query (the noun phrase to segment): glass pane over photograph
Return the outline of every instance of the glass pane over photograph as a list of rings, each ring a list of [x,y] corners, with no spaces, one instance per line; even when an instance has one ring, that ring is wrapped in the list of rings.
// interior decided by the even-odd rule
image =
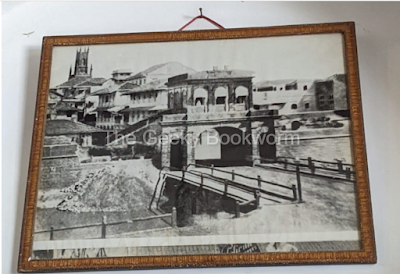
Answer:
[[[340,33],[280,37],[176,42],[78,46],[56,46],[53,50],[44,143],[36,210],[32,260],[131,256],[322,251],[360,250],[355,188],[356,182],[351,143],[352,138],[344,55],[343,37]]]

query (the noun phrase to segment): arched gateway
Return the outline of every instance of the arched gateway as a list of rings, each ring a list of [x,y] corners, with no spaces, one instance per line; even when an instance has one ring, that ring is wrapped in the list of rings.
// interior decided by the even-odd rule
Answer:
[[[230,166],[247,165],[251,156],[251,138],[246,138],[246,133],[239,129],[232,127],[225,126],[221,127],[217,127],[203,132],[199,135],[195,150],[195,160],[196,164],[220,166]]]

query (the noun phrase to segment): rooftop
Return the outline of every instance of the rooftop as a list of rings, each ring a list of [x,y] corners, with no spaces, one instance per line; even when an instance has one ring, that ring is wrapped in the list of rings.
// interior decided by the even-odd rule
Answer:
[[[197,72],[189,74],[187,79],[191,80],[204,79],[212,79],[231,78],[250,78],[254,77],[254,73],[253,71],[243,70],[218,70],[216,69],[214,70]]]
[[[229,70],[227,69],[219,70],[215,68],[216,69],[214,69],[210,71],[203,71],[191,73],[182,74],[172,77],[168,78],[168,83],[181,82],[181,81],[192,80],[218,79],[223,79],[246,78],[252,78],[254,77],[254,73],[253,71],[243,70]]]
[[[72,87],[76,85],[80,84],[88,80],[89,80],[90,76],[76,76],[63,83],[59,85],[56,86],[59,87]]]
[[[121,86],[122,85],[115,84],[111,86],[106,88],[101,89],[93,93],[91,94],[95,96],[101,95],[108,94],[110,94],[115,93]]]
[[[292,84],[296,82],[298,80],[294,79],[285,79],[281,80],[268,80],[255,83],[255,86],[258,88],[266,87],[271,86],[281,85]]]
[[[134,84],[129,82],[128,82],[124,83],[124,84],[120,86],[118,90],[121,91],[128,91],[139,86],[139,85]]]
[[[104,78],[91,78],[77,85],[78,86],[90,86],[88,87],[95,86],[100,86],[108,80]]]
[[[162,90],[167,88],[166,84],[165,86],[166,80],[158,80],[139,86],[136,85],[136,86],[128,90],[127,90],[123,93],[124,95],[129,94],[144,92],[152,91],[157,90]],[[123,89],[121,89],[122,85],[119,90],[121,90]]]
[[[155,107],[153,106],[128,106],[124,108],[119,111],[121,113],[134,111],[143,110],[150,110]]]
[[[128,78],[125,79],[127,80],[133,80],[135,79],[144,77],[150,73],[168,64],[169,63],[164,63],[162,64],[158,64],[150,67],[145,70],[142,71]]]
[[[132,70],[130,69],[118,69],[113,71],[112,70],[112,74],[129,73],[132,73]]]
[[[63,97],[63,95],[56,92],[56,90],[52,89],[50,89],[49,92],[60,97]]]
[[[347,81],[346,74],[337,74],[333,75],[323,80],[336,80],[342,82],[346,84]]]
[[[155,71],[164,67],[170,67],[169,69],[171,73],[171,74],[175,74],[172,68],[173,67],[179,66],[183,68],[187,71],[194,71],[194,70],[190,68],[185,66],[178,62],[168,62],[166,63],[158,64],[150,67],[132,76],[125,79],[127,81],[145,77],[149,74]],[[180,73],[182,72],[177,72]]]
[[[51,110],[60,111],[83,111],[79,109],[71,106],[67,104],[63,101],[58,101],[51,109]]]
[[[267,80],[258,82],[254,84],[254,87],[258,89],[275,86],[287,85],[300,84],[300,85],[305,84],[311,85],[315,80],[316,79],[283,79],[279,80]]]

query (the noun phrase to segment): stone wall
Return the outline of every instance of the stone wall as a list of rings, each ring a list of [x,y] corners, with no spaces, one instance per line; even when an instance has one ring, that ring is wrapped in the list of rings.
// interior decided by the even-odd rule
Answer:
[[[65,145],[58,145],[44,146],[43,149],[43,157],[53,157],[60,156],[75,155],[77,149],[77,145],[76,144],[72,144],[68,145],[69,144]]]
[[[71,156],[69,157],[45,158],[42,159],[41,168],[41,174],[40,178],[39,189],[56,189],[63,188],[69,186],[75,182],[79,180],[79,174],[80,172],[78,168],[80,164],[77,156]]]
[[[79,170],[80,162],[77,154],[76,153],[78,148],[77,144],[71,143],[69,138],[62,136],[55,137],[45,137],[41,166],[41,171],[39,189],[57,189],[69,186],[78,180],[80,171]]]

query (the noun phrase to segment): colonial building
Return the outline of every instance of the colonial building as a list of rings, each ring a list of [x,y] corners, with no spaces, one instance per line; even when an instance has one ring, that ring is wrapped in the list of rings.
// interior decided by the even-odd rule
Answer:
[[[72,143],[79,145],[83,147],[89,147],[93,145],[97,144],[102,141],[105,137],[104,132],[100,129],[90,126],[84,124],[79,122],[76,122],[69,120],[58,119],[60,120],[48,120],[46,123],[45,133],[46,137],[50,137],[63,136],[69,138]]]
[[[164,115],[161,122],[163,139],[167,138],[168,142],[160,142],[162,166],[180,169],[191,164],[201,164],[219,166],[251,165],[257,163],[260,159],[274,161],[277,157],[276,131],[280,131],[279,122],[281,115],[298,114],[298,113],[331,111],[347,109],[345,76],[337,75],[321,80],[291,80],[263,82],[252,86],[253,72],[213,68],[213,70],[175,76],[168,79],[168,104],[171,114]]]
[[[63,94],[67,93],[74,95],[75,91],[74,87],[86,81],[92,77],[92,72],[93,68],[91,67],[89,71],[89,48],[85,49],[77,49],[76,53],[76,57],[75,61],[74,70],[72,70],[72,64],[69,71],[68,80],[62,84],[58,85],[54,88],[58,93]]]
[[[252,98],[252,84],[253,72],[240,70],[230,70],[226,67],[220,71],[216,66],[213,70],[197,72],[189,74],[188,73],[169,78],[166,84],[168,87],[168,108],[178,112],[183,109],[187,110],[187,114],[206,113],[217,113],[245,111],[250,109],[253,103]]]
[[[180,75],[168,79],[168,106],[172,113],[164,115],[161,123],[163,136],[167,136],[169,141],[161,143],[162,166],[178,168],[194,163],[207,164],[213,164],[217,166],[232,166],[252,163],[262,152],[264,157],[276,158],[276,149],[266,143],[259,146],[258,141],[242,142],[246,135],[266,134],[274,131],[274,119],[260,111],[253,111],[252,84],[253,72],[241,70],[230,70],[226,67],[220,70],[216,67],[212,70]],[[211,139],[215,140],[214,144],[207,141]],[[227,137],[224,142],[222,137]]]
[[[70,69],[67,81],[50,89],[49,98],[49,111],[48,116],[52,119],[59,119],[72,118],[78,121],[94,125],[95,118],[91,112],[95,108],[97,107],[97,97],[93,97],[92,94],[101,88],[108,81],[103,78],[93,78],[92,75],[93,67],[89,67],[89,48],[85,49],[80,49],[76,51],[76,56],[74,70]],[[59,113],[60,117],[53,116]]]
[[[313,82],[313,80],[301,80],[291,79],[288,79],[284,80],[279,80],[263,81],[259,82],[254,85],[253,91],[257,92],[272,91],[284,91],[295,90],[299,91],[303,90],[304,91],[309,89]]]
[[[115,83],[116,84],[121,84],[127,81],[128,78],[132,76],[132,71],[129,69],[117,69],[119,70],[114,70],[112,73],[112,78],[111,78]]]
[[[110,85],[96,92],[95,95],[99,96],[99,104],[96,110],[97,116],[96,127],[115,132],[120,131],[131,125],[163,110],[167,109],[167,88],[165,84],[168,78],[182,73],[193,72],[195,71],[177,62],[170,62],[153,66],[132,76],[130,70],[117,70],[113,71]]]
[[[284,115],[295,114],[305,112],[336,110],[344,110],[348,109],[346,97],[345,75],[335,75],[328,78],[320,80],[290,80],[266,81],[255,84],[253,90],[254,104],[254,108],[260,110],[272,110],[275,114]]]
[[[129,125],[133,124],[137,122],[155,114],[161,111],[168,109],[168,94],[167,87],[165,84],[166,80],[157,80],[152,82],[138,86],[131,83],[127,83],[123,85],[119,88],[123,95],[129,98],[129,104],[119,112],[124,115],[124,122]]]
[[[348,110],[349,108],[347,100],[347,92],[346,75],[342,74],[337,74],[322,80],[316,80],[310,88],[304,95],[299,102],[298,107],[298,112],[309,111],[339,111]]]
[[[55,106],[58,102],[62,100],[63,96],[62,94],[57,93],[57,91],[53,89],[51,89],[49,90],[48,103],[48,107],[51,108]]]
[[[147,69],[132,76],[127,79],[128,82],[120,87],[120,91],[128,99],[128,105],[120,111],[123,115],[125,124],[131,125],[167,109],[168,109],[168,89],[166,85],[168,78],[186,73],[192,73],[196,71],[177,62],[169,62],[152,66]]]
[[[78,116],[82,113],[81,109],[75,107],[73,103],[68,103],[61,100],[54,104],[48,105],[47,114],[47,119],[54,120],[65,120],[78,121]]]
[[[128,81],[134,84],[139,85],[143,85],[155,81],[159,80],[166,79],[173,76],[184,73],[190,73],[195,71],[190,68],[185,66],[178,62],[168,62],[166,63],[158,64],[150,67],[126,79]]]
[[[125,98],[121,96],[121,92],[118,91],[120,84],[113,83],[108,87],[106,87],[93,94],[98,97],[98,107],[94,110],[97,114],[96,121],[96,127],[106,130],[111,131],[118,130],[122,130],[124,127],[123,117],[119,112],[123,107],[126,103]]]
[[[296,113],[298,112],[298,104],[300,100],[304,95],[308,89],[312,86],[314,80],[298,80],[288,79],[290,80],[285,80],[263,81],[255,84],[253,88],[254,108],[258,110],[268,110],[277,115],[277,114],[286,115]]]

